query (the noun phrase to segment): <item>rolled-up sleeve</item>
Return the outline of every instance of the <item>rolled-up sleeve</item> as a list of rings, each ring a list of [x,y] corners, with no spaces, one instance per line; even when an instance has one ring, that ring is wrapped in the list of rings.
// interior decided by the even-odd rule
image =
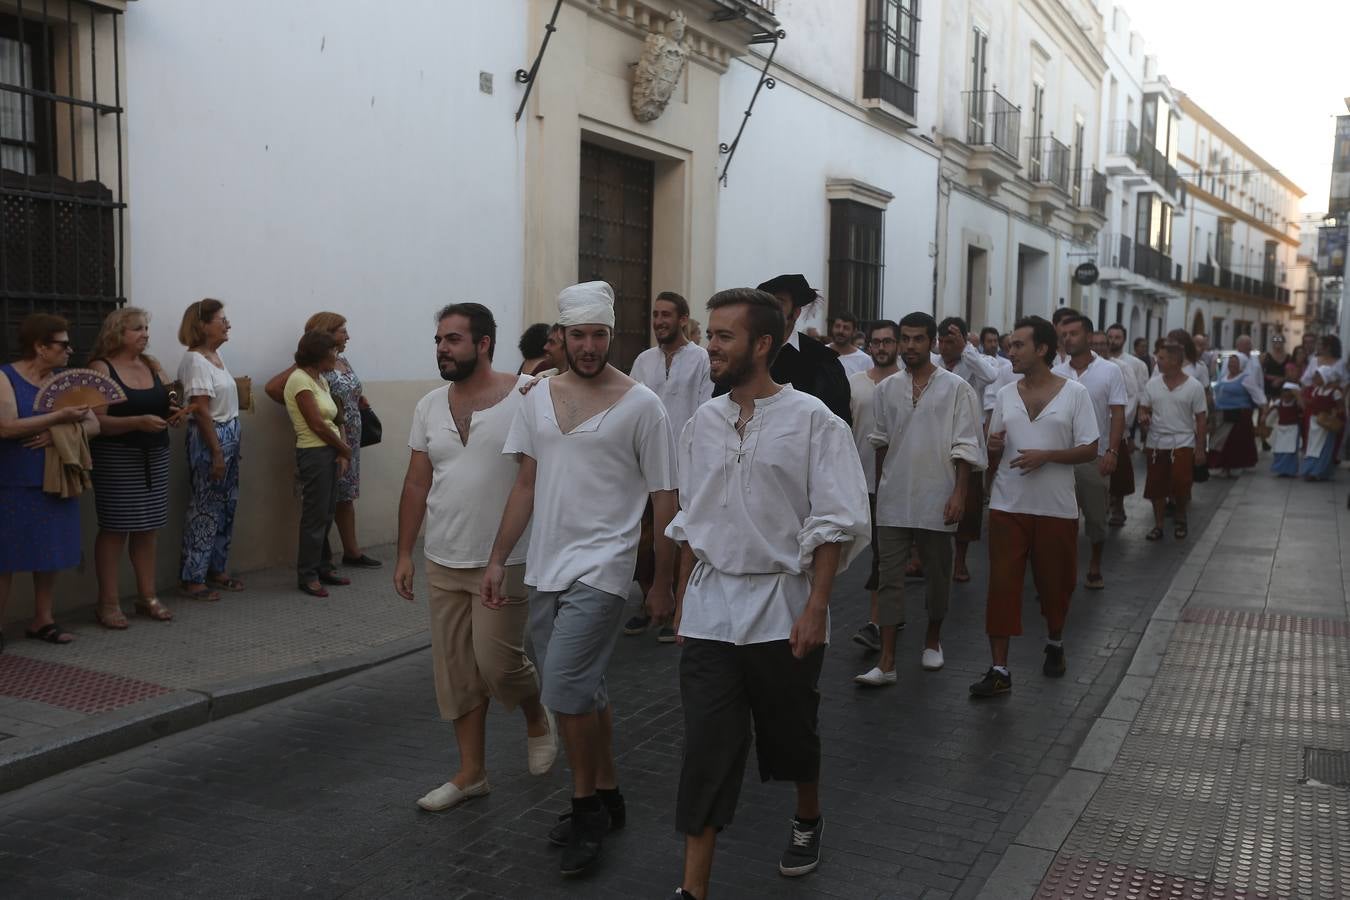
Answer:
[[[807,494],[810,509],[798,534],[800,552],[799,563],[803,571],[811,571],[815,549],[827,543],[843,544],[838,571],[843,571],[870,543],[869,507],[865,477],[849,430],[839,419],[817,414],[812,426],[811,466]]]
[[[951,457],[952,461],[966,461],[973,469],[982,470],[988,467],[987,454],[982,439],[982,412],[979,396],[973,388],[963,382],[957,389],[957,400],[954,404]]]

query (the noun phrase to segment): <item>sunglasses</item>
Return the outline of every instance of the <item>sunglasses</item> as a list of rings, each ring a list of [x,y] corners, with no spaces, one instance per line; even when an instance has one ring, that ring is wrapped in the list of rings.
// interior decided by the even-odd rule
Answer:
[[[58,346],[67,351],[72,349],[72,345],[70,340],[51,340],[44,343],[48,346]]]

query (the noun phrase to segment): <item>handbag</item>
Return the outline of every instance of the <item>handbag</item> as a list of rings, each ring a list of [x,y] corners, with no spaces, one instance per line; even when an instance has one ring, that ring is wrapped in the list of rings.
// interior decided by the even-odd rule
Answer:
[[[1333,433],[1339,433],[1345,428],[1345,419],[1333,411],[1323,411],[1316,414],[1315,419],[1318,426],[1324,430]]]
[[[1201,463],[1193,464],[1193,483],[1206,483],[1209,479],[1209,469],[1207,464]]]
[[[362,448],[378,444],[382,441],[382,424],[379,418],[369,406],[360,407],[361,431],[360,445]]]

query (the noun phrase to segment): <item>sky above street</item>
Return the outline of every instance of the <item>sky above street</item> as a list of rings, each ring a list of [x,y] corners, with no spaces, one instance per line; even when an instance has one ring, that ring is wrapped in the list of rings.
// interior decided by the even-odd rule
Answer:
[[[1275,3],[1253,0],[1121,0],[1136,30],[1159,59],[1160,70],[1168,80],[1308,193],[1300,205],[1303,215],[1319,214],[1326,209],[1335,115],[1348,113],[1344,98],[1350,96],[1350,3],[1345,0],[1283,0]]]

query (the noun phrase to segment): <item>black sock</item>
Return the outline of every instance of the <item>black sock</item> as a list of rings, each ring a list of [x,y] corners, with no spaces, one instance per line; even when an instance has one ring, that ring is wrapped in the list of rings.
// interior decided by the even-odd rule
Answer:
[[[812,819],[808,819],[797,816],[795,818],[798,825],[805,830],[812,830],[820,823],[820,816]]]

